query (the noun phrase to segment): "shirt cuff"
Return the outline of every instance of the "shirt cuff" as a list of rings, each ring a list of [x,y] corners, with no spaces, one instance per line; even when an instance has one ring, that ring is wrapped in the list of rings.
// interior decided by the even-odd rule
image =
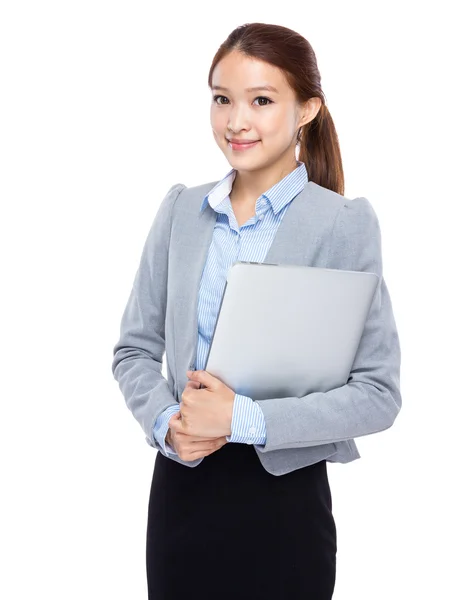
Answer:
[[[153,434],[155,442],[158,443],[161,448],[164,455],[172,454],[176,455],[177,453],[165,440],[169,427],[168,423],[171,417],[180,410],[180,404],[170,406],[162,412],[157,419],[153,430]]]
[[[227,442],[241,443],[263,445],[266,443],[266,431],[264,415],[259,405],[249,397],[239,394],[235,394],[233,409],[231,428],[231,435],[226,437]]]

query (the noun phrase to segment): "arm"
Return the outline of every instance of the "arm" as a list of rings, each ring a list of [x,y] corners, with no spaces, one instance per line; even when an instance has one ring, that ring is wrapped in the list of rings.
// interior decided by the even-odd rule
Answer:
[[[275,398],[255,401],[263,411],[268,435],[265,446],[257,449],[262,452],[288,448],[313,446],[347,440],[385,430],[392,425],[401,408],[400,375],[401,351],[389,293],[382,272],[381,232],[376,214],[367,198],[360,197],[344,203],[336,219],[326,268],[376,272],[380,277],[348,380],[345,385],[326,392],[314,392],[301,397]]]
[[[170,238],[173,207],[180,193],[186,186],[180,183],[172,186],[165,196],[155,217],[146,240],[131,292],[121,320],[120,337],[113,350],[112,372],[124,396],[125,402],[145,433],[147,443],[151,446],[163,451],[162,447],[157,445],[153,433],[157,417],[169,407],[177,403],[166,379],[161,372],[163,356],[165,349],[165,321],[167,294],[168,251]],[[176,454],[174,459],[190,467],[198,465],[202,459],[191,461],[181,461]]]

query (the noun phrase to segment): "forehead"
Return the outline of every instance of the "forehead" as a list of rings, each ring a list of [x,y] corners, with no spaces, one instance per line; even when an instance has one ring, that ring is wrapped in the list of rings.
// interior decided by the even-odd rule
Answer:
[[[215,90],[241,94],[246,93],[264,91],[273,94],[287,95],[291,90],[285,77],[280,69],[264,61],[242,55],[237,52],[233,52],[221,59],[212,72],[212,89]]]

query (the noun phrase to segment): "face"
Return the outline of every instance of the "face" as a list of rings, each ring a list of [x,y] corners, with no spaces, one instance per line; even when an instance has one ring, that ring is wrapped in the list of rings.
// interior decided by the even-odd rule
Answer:
[[[211,125],[215,140],[233,168],[243,171],[250,171],[281,163],[295,166],[296,135],[299,127],[312,119],[314,115],[298,104],[293,91],[281,71],[268,63],[247,57],[238,52],[234,51],[222,59],[213,70],[212,79]],[[233,138],[258,142],[250,146],[237,147],[228,141]],[[271,86],[276,89],[258,89],[250,91],[246,88]]]

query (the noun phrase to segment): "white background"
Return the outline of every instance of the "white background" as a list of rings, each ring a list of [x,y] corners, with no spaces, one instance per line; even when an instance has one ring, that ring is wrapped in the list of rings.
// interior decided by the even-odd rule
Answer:
[[[247,22],[259,21],[285,25],[307,37],[316,52],[326,99],[340,138],[348,198],[365,195],[376,209],[382,230],[384,269],[401,340],[403,408],[392,429],[356,440],[363,458],[346,465],[328,464],[338,536],[338,567],[334,599],[466,598],[465,506],[466,323],[465,264],[466,257],[465,53],[459,3],[399,2],[192,3],[100,0],[23,2],[3,1],[0,11],[0,164],[2,288],[1,335],[2,395],[0,429],[2,476],[0,597],[7,599],[144,599],[146,595],[145,546],[147,505],[155,455],[125,403],[111,372],[112,350],[146,235],[163,196],[173,184],[195,185],[222,178],[230,168],[214,140],[209,121],[210,92],[206,80],[214,53],[233,28]]]

